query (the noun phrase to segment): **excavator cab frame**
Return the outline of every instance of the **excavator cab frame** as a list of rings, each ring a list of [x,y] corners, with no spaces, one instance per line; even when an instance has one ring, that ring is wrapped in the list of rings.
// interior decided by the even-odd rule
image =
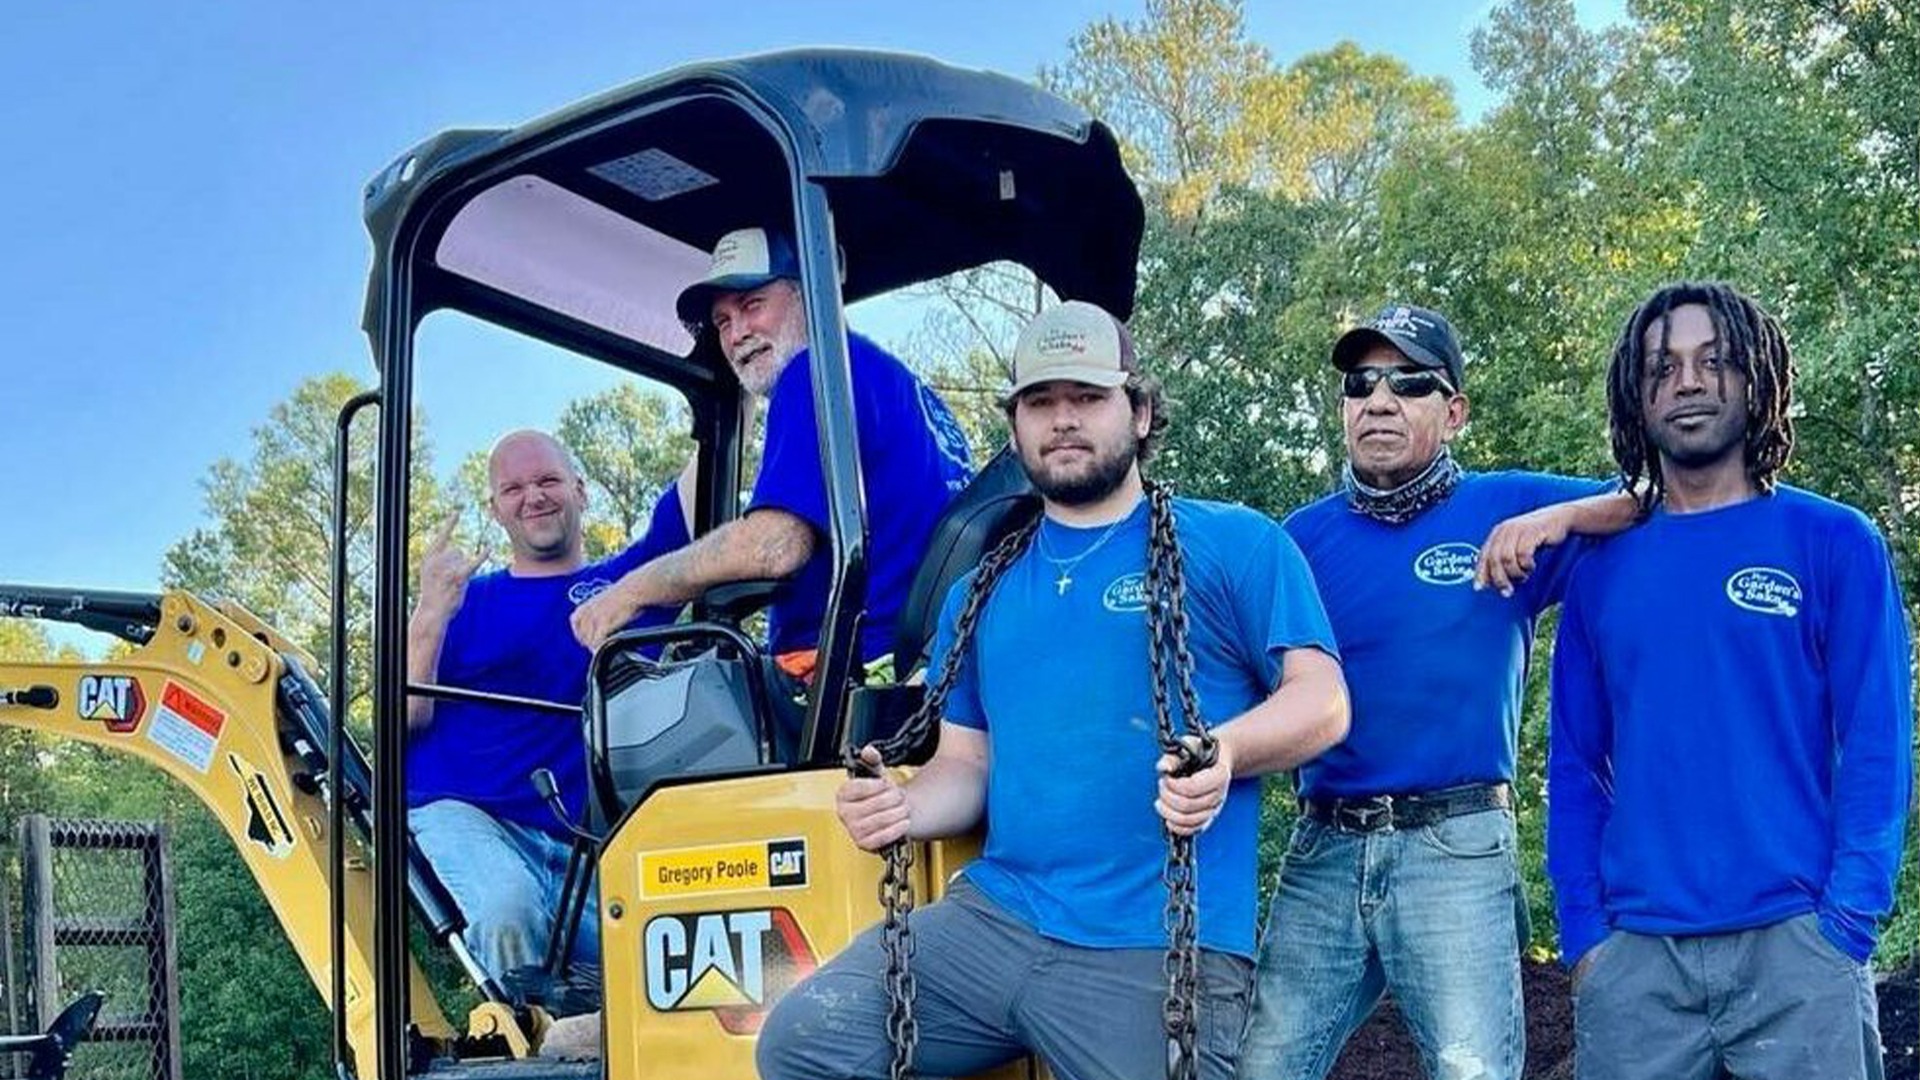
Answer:
[[[320,665],[243,610],[179,594],[139,596],[0,586],[0,614],[99,623],[138,646],[124,662],[0,666],[0,685],[47,689],[56,705],[0,701],[0,719],[136,752],[188,783],[232,833],[334,1011],[336,1075],[395,1079],[421,1067],[420,1035],[446,1032],[408,950],[408,912],[433,892],[412,874],[407,827],[406,708],[410,696],[488,698],[471,690],[409,683],[405,663],[416,332],[432,313],[453,311],[660,383],[686,398],[698,452],[690,529],[695,536],[738,515],[749,404],[708,331],[680,323],[673,305],[723,233],[750,225],[786,229],[796,242],[811,348],[811,387],[828,508],[829,592],[797,747],[788,758],[740,772],[662,780],[633,800],[599,845],[606,998],[605,1076],[627,1079],[750,1071],[751,1037],[771,1000],[872,918],[880,861],[851,848],[831,816],[843,748],[862,731],[861,637],[869,548],[844,312],[848,303],[999,260],[1022,264],[1057,293],[1130,315],[1145,212],[1109,129],[1076,106],[1028,82],[915,56],[843,49],[802,49],[686,66],[589,99],[512,129],[446,131],[402,154],[365,185],[363,215],[374,248],[363,319],[379,381],[344,408],[336,434],[343,451],[356,414],[378,406],[373,554],[372,766],[358,760],[342,732],[346,667],[345,452],[336,464],[330,710],[306,672]],[[914,617],[925,622],[989,525],[950,510],[940,529],[963,538],[922,562]],[[72,702],[102,684],[127,689],[142,705],[133,715],[73,713]],[[1004,501],[1024,482],[1004,455],[963,494]],[[927,894],[965,857],[964,845],[931,845],[919,864]],[[725,888],[689,889],[687,867],[749,867],[754,881]],[[245,842],[263,806],[286,828]],[[741,1008],[739,986],[747,965],[766,984]],[[160,742],[159,721],[181,728],[189,754]],[[327,895],[325,934],[307,909],[316,887]],[[712,621],[723,601],[696,602],[693,619]],[[350,811],[372,840],[361,846],[345,828]],[[196,704],[224,721],[193,728]]]

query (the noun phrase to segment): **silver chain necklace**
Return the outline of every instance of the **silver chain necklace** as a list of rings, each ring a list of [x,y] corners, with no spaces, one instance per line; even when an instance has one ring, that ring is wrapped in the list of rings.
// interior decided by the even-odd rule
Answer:
[[[1054,582],[1058,596],[1063,596],[1073,584],[1072,570],[1106,543],[1115,532],[1133,516],[1133,507],[1127,513],[1109,525],[1092,544],[1075,556],[1065,559],[1059,558],[1048,552],[1047,529],[1043,526],[1038,532],[1037,549],[1042,558],[1055,566],[1060,573]]]

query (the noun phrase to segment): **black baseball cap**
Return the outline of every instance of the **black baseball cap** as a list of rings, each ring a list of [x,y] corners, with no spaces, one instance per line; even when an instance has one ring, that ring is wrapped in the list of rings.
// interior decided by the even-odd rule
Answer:
[[[1385,344],[1397,350],[1418,367],[1443,371],[1455,392],[1463,389],[1465,360],[1452,327],[1445,317],[1428,308],[1402,304],[1389,304],[1368,322],[1347,331],[1337,340],[1332,353],[1332,363],[1341,371],[1351,370],[1373,345]]]

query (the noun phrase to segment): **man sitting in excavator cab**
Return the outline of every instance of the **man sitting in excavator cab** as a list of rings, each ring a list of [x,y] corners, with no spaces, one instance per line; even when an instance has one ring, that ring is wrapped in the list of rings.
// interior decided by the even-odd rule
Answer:
[[[627,549],[595,563],[586,558],[583,515],[589,499],[586,484],[570,453],[548,433],[525,429],[503,436],[489,453],[487,509],[510,540],[508,566],[475,577],[488,553],[468,553],[453,542],[451,517],[430,543],[421,566],[419,598],[408,625],[408,663],[412,680],[554,702],[579,701],[585,693],[589,654],[569,637],[566,621],[577,605],[629,570],[688,542],[682,504],[673,485],[660,497],[645,534]],[[585,747],[578,719],[522,705],[413,697],[408,703],[408,820],[415,839],[467,922],[461,937],[486,973],[506,985],[510,973],[544,962],[573,843],[566,827],[527,777],[538,768],[552,774],[556,795],[570,816],[579,816],[587,797]],[[585,919],[572,945],[571,959],[590,966],[599,962],[597,921]],[[676,611],[657,608],[637,622],[671,622]]]
[[[679,607],[716,586],[742,580],[791,579],[771,600],[768,653],[795,692],[810,673],[827,589],[825,496],[807,368],[807,328],[793,246],[779,233],[753,227],[722,236],[707,274],[681,293],[677,310],[691,326],[713,329],[720,354],[746,391],[768,401],[766,449],[746,514],[691,543],[675,488],[660,497],[645,539],[610,560],[588,565],[583,553],[584,484],[563,446],[541,432],[518,432],[503,438],[490,457],[491,511],[514,543],[513,567],[478,580],[484,613],[455,621],[478,561],[437,538],[422,568],[421,599],[410,628],[416,679],[566,703],[583,697],[589,653],[614,631]],[[587,789],[585,755],[578,723],[495,704],[441,703],[440,710],[460,710],[459,724],[434,725],[431,698],[411,701],[410,820],[422,849],[468,919],[465,937],[480,963],[496,978],[545,956],[572,844],[527,777],[533,769],[548,768],[569,815],[577,817]],[[892,653],[894,619],[940,513],[970,477],[969,446],[946,404],[899,360],[864,337],[848,336],[858,428],[880,436],[861,439],[876,555],[862,661],[872,665]],[[595,919],[582,919],[570,956],[589,965],[599,957]],[[797,733],[796,710],[774,710],[776,754],[787,754]],[[574,641],[558,624],[570,618]]]
[[[770,228],[744,228],[727,233],[715,244],[708,273],[679,294],[677,314],[700,333],[712,331],[720,354],[744,389],[767,402],[765,442],[759,473],[744,514],[685,547],[639,566],[576,610],[571,621],[577,639],[592,650],[644,608],[685,603],[722,584],[755,579],[788,579],[768,606],[769,652],[793,689],[811,677],[830,580],[828,503],[809,373],[808,326],[795,249],[787,236]],[[873,562],[865,596],[861,660],[872,669],[893,654],[894,625],[935,525],[952,496],[965,487],[973,471],[966,437],[945,402],[899,359],[861,334],[848,333],[848,355]],[[775,739],[784,758],[798,730],[784,724]]]

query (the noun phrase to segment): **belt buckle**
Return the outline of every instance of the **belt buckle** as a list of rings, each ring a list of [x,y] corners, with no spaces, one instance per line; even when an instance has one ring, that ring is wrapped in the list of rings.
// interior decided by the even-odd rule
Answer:
[[[1392,828],[1393,814],[1393,797],[1388,795],[1378,795],[1362,800],[1344,801],[1337,805],[1334,814],[1336,825],[1343,830],[1366,833]]]

